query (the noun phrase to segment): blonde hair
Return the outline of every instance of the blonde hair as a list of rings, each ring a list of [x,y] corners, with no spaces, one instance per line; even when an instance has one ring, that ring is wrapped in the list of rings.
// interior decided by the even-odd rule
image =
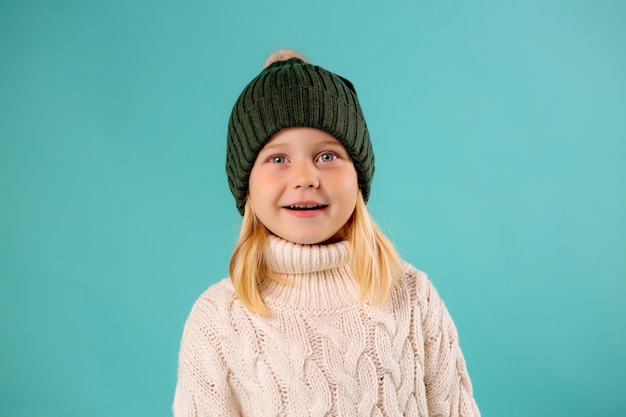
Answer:
[[[360,288],[360,301],[381,305],[385,304],[393,284],[403,275],[403,267],[399,256],[394,246],[379,228],[368,212],[362,195],[359,189],[356,206],[351,218],[346,225],[345,238],[349,243],[352,269],[356,280]],[[262,298],[263,287],[271,280],[283,280],[269,271],[266,260],[268,247],[267,240],[270,233],[253,212],[249,199],[247,199],[240,234],[231,258],[229,268],[231,280],[236,293],[241,301],[250,311],[263,315],[270,314]]]

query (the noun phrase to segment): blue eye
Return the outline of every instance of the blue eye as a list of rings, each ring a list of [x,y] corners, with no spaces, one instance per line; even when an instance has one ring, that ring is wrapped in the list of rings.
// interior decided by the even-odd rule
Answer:
[[[269,158],[269,162],[275,164],[281,164],[286,162],[286,158],[283,156],[277,155],[279,156],[273,156]]]
[[[324,153],[319,156],[319,160],[322,162],[331,162],[337,159],[337,156],[333,153],[327,152],[325,153]]]

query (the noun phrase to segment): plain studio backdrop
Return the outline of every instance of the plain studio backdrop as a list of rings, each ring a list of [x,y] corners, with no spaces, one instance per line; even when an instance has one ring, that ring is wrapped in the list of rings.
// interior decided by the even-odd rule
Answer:
[[[176,379],[177,355],[183,324],[194,300],[211,284],[227,275],[227,264],[241,224],[224,171],[226,123],[236,96],[260,70],[267,55],[278,48],[296,48],[312,61],[350,79],[357,87],[373,141],[377,163],[369,209],[406,259],[430,275],[456,321],[478,402],[484,416],[560,416],[625,415],[626,339],[626,3],[617,0],[441,1],[186,1],[136,0],[80,1],[1,1],[0,7],[0,415],[8,417],[114,417],[169,416]]]

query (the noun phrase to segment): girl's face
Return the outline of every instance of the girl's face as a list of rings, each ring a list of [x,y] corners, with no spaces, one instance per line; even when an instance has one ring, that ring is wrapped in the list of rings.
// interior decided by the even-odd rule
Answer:
[[[350,218],[355,208],[358,194],[358,183],[357,174],[348,152],[340,142],[331,135],[318,129],[297,127],[281,130],[266,144],[257,157],[249,178],[249,198],[254,212],[261,222],[274,234],[291,242],[303,244],[315,244],[335,239],[338,234]]]

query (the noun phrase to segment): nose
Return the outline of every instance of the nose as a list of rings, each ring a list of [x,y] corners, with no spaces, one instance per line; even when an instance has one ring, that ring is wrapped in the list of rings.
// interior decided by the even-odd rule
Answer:
[[[293,188],[319,188],[319,178],[316,171],[315,167],[308,163],[301,163],[299,164],[294,164],[293,169],[293,175],[291,180]]]

